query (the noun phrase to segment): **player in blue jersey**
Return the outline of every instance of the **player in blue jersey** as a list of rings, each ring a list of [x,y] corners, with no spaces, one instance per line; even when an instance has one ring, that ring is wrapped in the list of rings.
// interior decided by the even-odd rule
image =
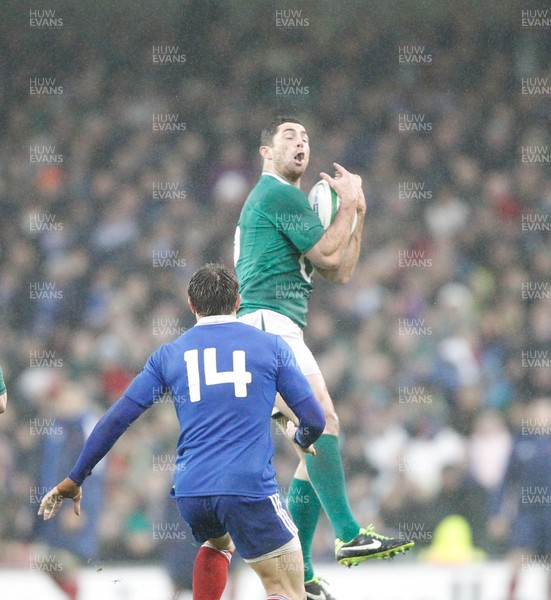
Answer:
[[[161,347],[150,356],[143,370],[132,382],[123,395],[102,417],[86,442],[82,452],[70,474],[44,497],[38,512],[47,520],[55,516],[64,498],[73,498],[75,514],[79,514],[83,482],[128,426],[165,393],[171,392],[181,431],[177,445],[177,455],[172,494],[176,499],[181,514],[191,527],[195,540],[203,545],[194,564],[194,600],[215,600],[221,597],[226,582],[228,566],[234,547],[259,575],[270,599],[304,600],[302,555],[296,529],[278,493],[272,459],[274,449],[270,431],[270,418],[277,391],[299,419],[298,427],[291,425],[286,433],[303,452],[315,453],[312,445],[326,426],[323,413],[306,379],[296,364],[293,352],[283,339],[237,321],[236,314],[240,301],[238,282],[234,274],[221,265],[207,265],[193,275],[188,286],[189,306],[197,318],[197,324],[174,341]]]

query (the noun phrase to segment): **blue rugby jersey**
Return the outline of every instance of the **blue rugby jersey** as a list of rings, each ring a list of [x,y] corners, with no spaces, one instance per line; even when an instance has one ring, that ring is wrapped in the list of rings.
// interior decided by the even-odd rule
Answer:
[[[270,417],[277,390],[298,417],[309,416],[311,427],[305,422],[301,431],[304,441],[311,443],[322,433],[324,421],[323,414],[307,380],[298,367],[291,349],[283,339],[240,322],[229,316],[205,317],[174,341],[161,347],[150,356],[142,372],[135,377],[124,395],[146,409],[167,391],[171,392],[181,431],[177,445],[177,456],[174,478],[175,496],[234,495],[264,496],[275,493],[277,488],[272,460],[274,449],[270,431]]]

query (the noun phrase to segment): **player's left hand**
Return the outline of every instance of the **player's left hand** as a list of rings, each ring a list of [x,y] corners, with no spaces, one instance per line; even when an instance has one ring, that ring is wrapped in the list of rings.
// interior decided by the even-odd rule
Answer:
[[[306,454],[310,454],[315,457],[316,451],[313,444],[306,448],[299,446],[295,441],[295,434],[298,428],[296,426],[292,421],[288,421],[286,431],[286,435],[291,442],[302,452]]]
[[[49,491],[42,500],[37,514],[43,516],[44,520],[48,520],[54,517],[61,507],[64,498],[68,498],[73,500],[73,509],[76,515],[80,516],[80,506],[82,498],[82,487],[69,478],[65,479]]]

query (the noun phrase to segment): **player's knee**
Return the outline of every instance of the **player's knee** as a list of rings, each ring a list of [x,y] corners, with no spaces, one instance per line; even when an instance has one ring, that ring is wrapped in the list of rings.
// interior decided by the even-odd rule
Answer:
[[[325,411],[326,427],[325,425],[324,433],[332,435],[338,435],[340,427],[339,423],[339,419],[334,409],[330,409],[332,410]]]

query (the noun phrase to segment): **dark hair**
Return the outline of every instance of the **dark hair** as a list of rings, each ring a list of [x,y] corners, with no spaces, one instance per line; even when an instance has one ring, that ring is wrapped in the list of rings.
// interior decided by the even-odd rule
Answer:
[[[208,263],[193,274],[188,285],[188,296],[197,314],[201,316],[228,315],[234,311],[239,291],[239,284],[236,276],[233,272],[222,264]]]
[[[293,117],[283,116],[276,116],[270,123],[266,125],[261,134],[260,138],[260,142],[261,146],[272,146],[273,138],[276,133],[279,126],[284,123],[295,123],[300,125],[304,125],[299,121]]]

